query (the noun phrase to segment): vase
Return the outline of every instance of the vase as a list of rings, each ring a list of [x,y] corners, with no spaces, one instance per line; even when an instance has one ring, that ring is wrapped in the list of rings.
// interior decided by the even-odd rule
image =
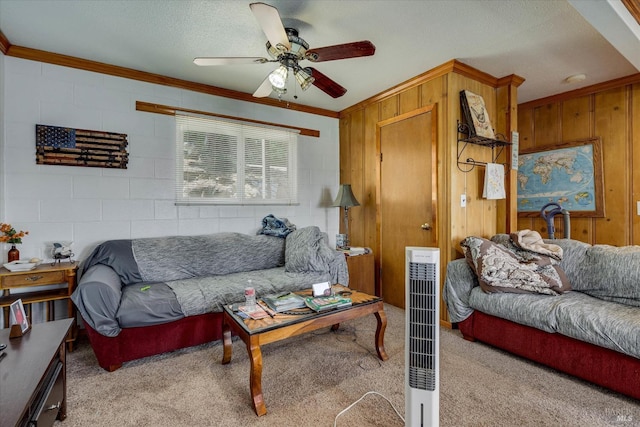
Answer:
[[[13,243],[11,247],[11,248],[8,252],[8,262],[16,261],[19,260],[20,256],[20,252],[19,251]]]

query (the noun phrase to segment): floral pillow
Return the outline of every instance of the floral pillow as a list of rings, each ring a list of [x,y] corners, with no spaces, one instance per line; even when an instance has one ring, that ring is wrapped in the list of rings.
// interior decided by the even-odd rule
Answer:
[[[551,295],[557,295],[569,291],[570,286],[565,274],[548,256],[542,255],[533,256],[527,252],[526,257],[519,256],[517,251],[511,251],[505,246],[487,239],[472,236],[464,239],[461,243],[467,262],[476,274],[481,287],[486,292],[537,293]]]

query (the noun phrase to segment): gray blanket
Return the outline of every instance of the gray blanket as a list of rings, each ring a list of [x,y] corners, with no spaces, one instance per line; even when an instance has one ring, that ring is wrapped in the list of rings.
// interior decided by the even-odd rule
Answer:
[[[613,248],[600,245],[593,246],[574,240],[562,239],[552,241],[563,249],[563,258],[560,264],[572,285],[573,291],[557,296],[534,294],[500,293],[487,293],[482,291],[475,274],[466,259],[458,259],[448,263],[443,292],[443,298],[446,302],[451,322],[457,323],[467,319],[474,310],[553,333],[557,333],[640,358],[640,310],[637,305],[640,298],[637,284],[640,277],[640,247]],[[509,238],[507,234],[499,237]]]
[[[348,272],[343,254],[330,248],[325,235],[316,227],[308,227],[293,231],[284,240],[278,237],[242,235],[242,242],[229,243],[226,250],[217,250],[208,272],[166,282],[174,291],[182,309],[186,316],[221,310],[223,304],[240,301],[242,297],[244,288],[248,286],[248,280],[252,280],[251,286],[255,288],[258,296],[283,291],[293,291],[308,288],[315,283],[326,281],[348,285]],[[154,266],[151,258],[149,265]],[[219,274],[212,274],[213,270]]]
[[[286,239],[263,235],[254,236],[237,233],[220,233],[212,235],[171,237],[108,241],[98,246],[79,268],[78,288],[71,297],[84,318],[96,331],[108,336],[118,335],[122,327],[132,327],[169,322],[185,316],[221,311],[224,304],[241,301],[250,280],[258,295],[309,288],[312,284],[327,281],[348,286],[348,272],[344,255],[329,247],[327,236],[316,227],[306,227],[287,234]]]
[[[270,269],[235,273],[229,275],[200,277],[167,282],[167,284],[174,292],[185,316],[192,316],[212,312],[221,312],[223,305],[242,301],[244,288],[250,285],[256,290],[257,297],[271,294],[296,291],[310,288],[312,284],[332,280],[329,272],[312,272],[296,273],[286,272],[284,267]]]

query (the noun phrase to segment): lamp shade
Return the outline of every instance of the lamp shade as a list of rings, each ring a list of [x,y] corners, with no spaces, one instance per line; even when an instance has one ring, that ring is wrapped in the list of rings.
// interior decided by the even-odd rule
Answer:
[[[351,189],[351,184],[341,184],[337,196],[333,204],[334,207],[340,206],[341,207],[348,207],[359,206],[360,204],[355,197]]]
[[[294,73],[294,75],[299,84],[303,91],[307,90],[311,86],[316,79],[312,77],[309,69],[298,68]]]
[[[286,86],[286,82],[288,74],[288,70],[285,66],[281,66],[273,71],[268,78],[274,88],[282,89]]]

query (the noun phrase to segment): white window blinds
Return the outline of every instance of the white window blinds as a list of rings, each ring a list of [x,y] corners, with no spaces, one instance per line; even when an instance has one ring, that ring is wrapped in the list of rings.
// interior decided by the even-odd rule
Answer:
[[[297,134],[290,131],[213,119],[182,115],[176,115],[176,204],[297,204]]]

